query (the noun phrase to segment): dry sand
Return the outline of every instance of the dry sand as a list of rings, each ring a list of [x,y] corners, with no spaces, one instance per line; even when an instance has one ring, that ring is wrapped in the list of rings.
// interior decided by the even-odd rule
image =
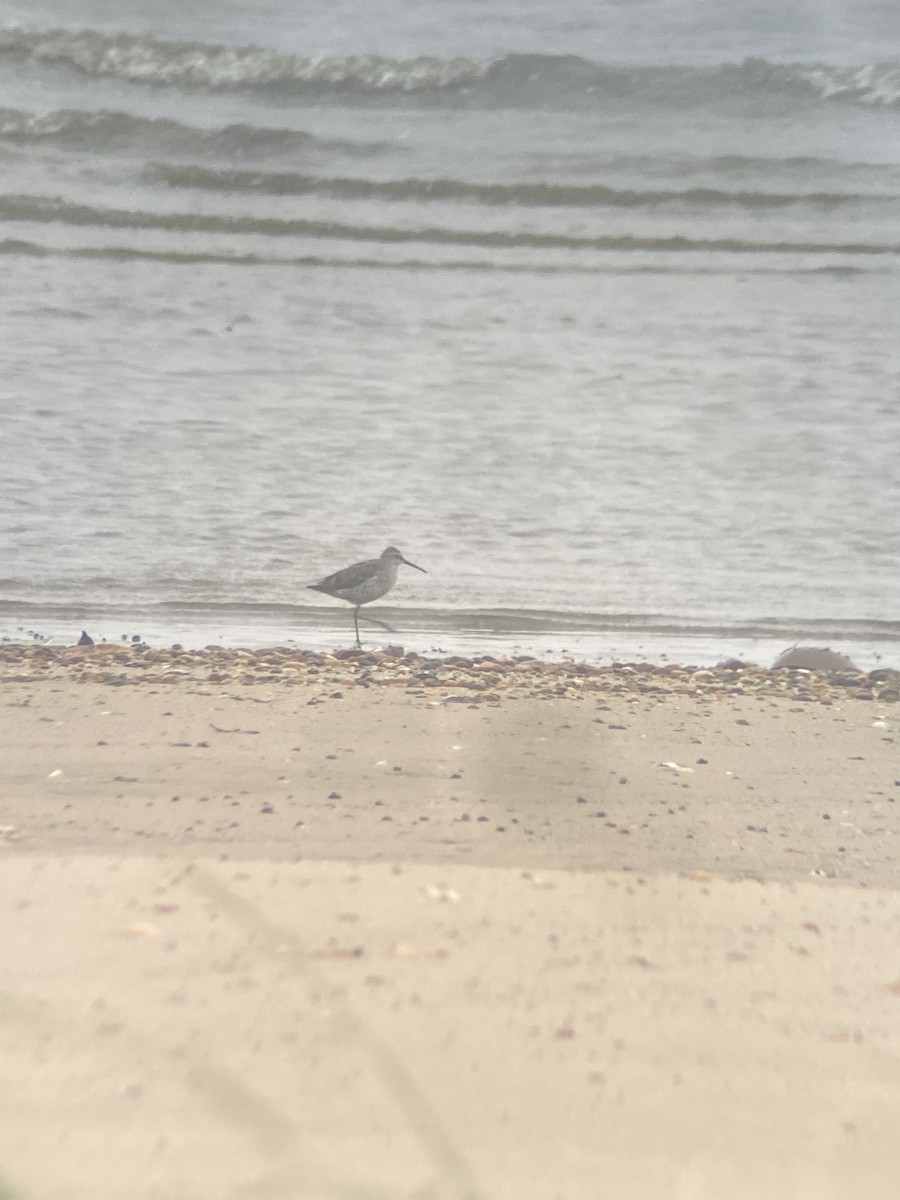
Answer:
[[[0,909],[4,928],[0,995],[0,1197],[48,1200],[241,1197],[518,1200],[889,1199],[900,1192],[900,818],[900,772],[894,680],[747,672],[579,671],[575,665],[411,663],[387,656],[305,658],[306,668],[221,652],[184,656],[108,649],[48,653],[31,648],[3,656]]]

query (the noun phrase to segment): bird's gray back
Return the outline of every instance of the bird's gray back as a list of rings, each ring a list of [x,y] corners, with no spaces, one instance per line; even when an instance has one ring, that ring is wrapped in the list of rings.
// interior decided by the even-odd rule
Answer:
[[[324,593],[331,594],[360,587],[377,574],[380,563],[380,559],[372,559],[352,565],[338,571],[314,584],[308,586],[313,590],[318,590]]]

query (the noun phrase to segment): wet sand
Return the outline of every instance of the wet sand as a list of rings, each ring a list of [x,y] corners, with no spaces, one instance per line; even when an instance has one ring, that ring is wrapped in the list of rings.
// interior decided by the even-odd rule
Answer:
[[[0,805],[4,947],[0,1195],[55,1197],[474,1197],[534,1200],[605,1197],[894,1197],[900,1178],[900,1012],[897,707],[891,673],[855,678],[795,672],[727,671],[402,659],[397,655],[306,656],[163,652],[114,647],[67,651],[4,647]]]

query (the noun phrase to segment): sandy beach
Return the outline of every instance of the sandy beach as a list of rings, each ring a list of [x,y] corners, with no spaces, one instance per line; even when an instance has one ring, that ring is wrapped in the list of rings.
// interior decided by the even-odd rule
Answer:
[[[0,1195],[12,1197],[390,1197],[542,1200],[599,1197],[894,1197],[900,1184],[895,1132],[900,1114],[900,896],[896,671],[856,674],[556,663],[523,660],[425,659],[396,652],[332,654],[4,646],[0,815],[4,941]]]

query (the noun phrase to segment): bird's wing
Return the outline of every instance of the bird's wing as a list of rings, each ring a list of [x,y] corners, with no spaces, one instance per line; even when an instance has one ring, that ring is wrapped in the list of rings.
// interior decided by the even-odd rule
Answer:
[[[317,583],[309,586],[314,590],[328,592],[356,587],[367,581],[377,569],[380,560],[374,559],[358,563],[347,567],[321,580]]]

